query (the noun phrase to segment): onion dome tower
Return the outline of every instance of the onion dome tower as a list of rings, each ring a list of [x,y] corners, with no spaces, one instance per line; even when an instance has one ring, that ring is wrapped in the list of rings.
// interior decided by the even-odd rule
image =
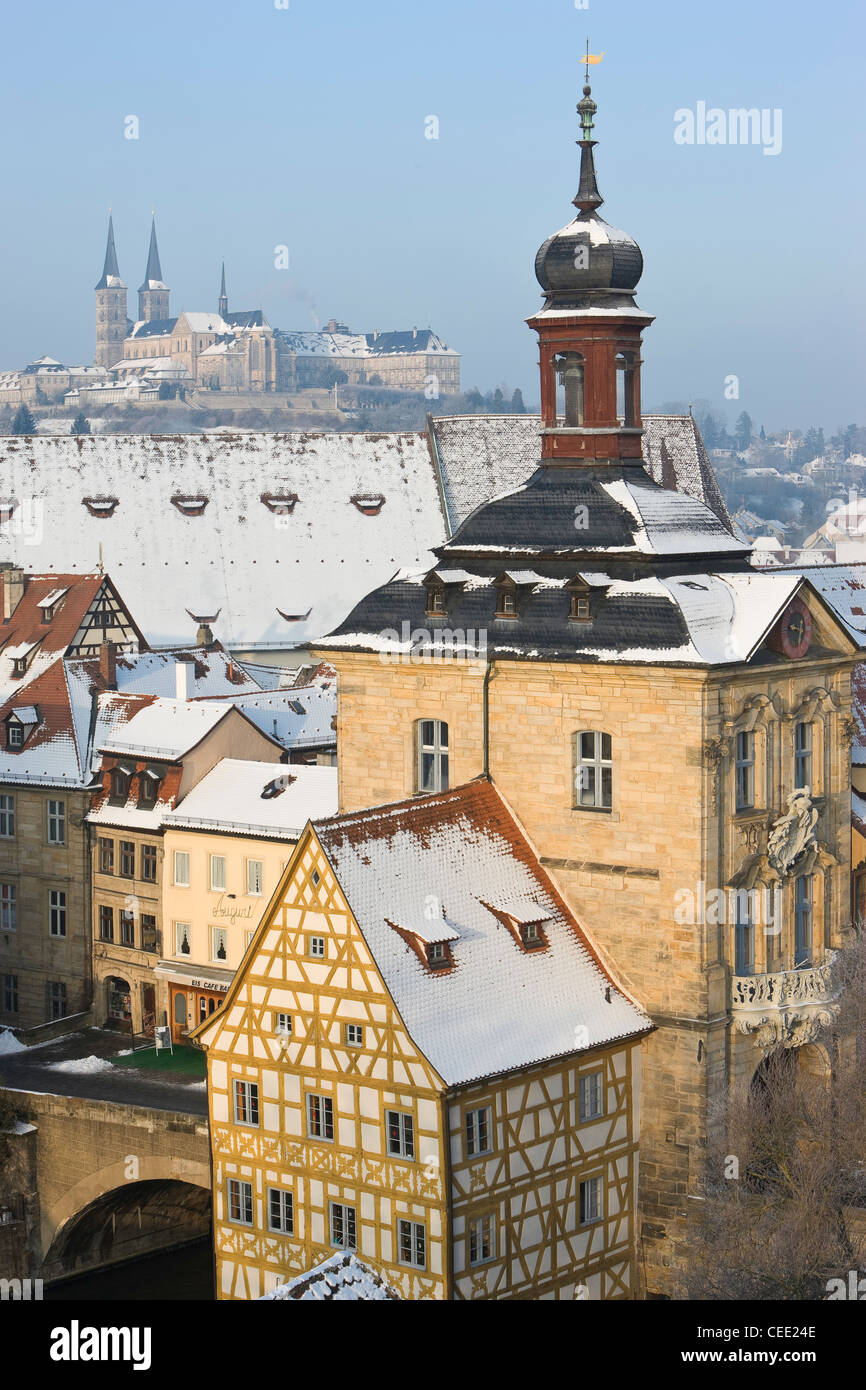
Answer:
[[[598,190],[594,158],[593,119],[597,110],[587,77],[577,109],[580,120],[580,172],[578,192],[573,200],[578,212],[572,221],[545,241],[536,255],[535,274],[546,296],[543,308],[526,322],[539,334],[543,461],[550,464],[584,462],[590,464],[641,459],[640,364],[641,333],[654,320],[635,305],[634,294],[644,267],[640,249],[633,239],[601,218],[597,210],[604,201]]]
[[[123,344],[127,334],[127,287],[120,277],[116,252],[112,217],[110,212],[109,218],[107,244],[102,275],[95,288],[96,298],[96,347],[94,361],[97,366],[111,368],[123,357]]]

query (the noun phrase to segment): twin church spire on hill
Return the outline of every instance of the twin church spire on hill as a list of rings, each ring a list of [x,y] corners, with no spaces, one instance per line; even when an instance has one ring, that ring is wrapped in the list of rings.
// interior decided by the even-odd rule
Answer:
[[[127,287],[120,274],[117,257],[112,216],[110,212],[105,258],[102,275],[96,286],[96,347],[95,362],[97,366],[112,367],[123,357],[123,343],[132,327],[127,317]],[[162,276],[154,217],[152,221],[145,275],[139,289],[138,320],[150,323],[169,319],[169,289]],[[219,312],[224,318],[228,311],[224,262],[222,266]]]

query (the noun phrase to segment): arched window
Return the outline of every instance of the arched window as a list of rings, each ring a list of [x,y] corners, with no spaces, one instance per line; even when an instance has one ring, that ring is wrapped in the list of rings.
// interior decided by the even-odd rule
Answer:
[[[437,792],[447,790],[449,786],[449,733],[447,723],[437,720],[418,720],[416,726],[417,752],[416,763],[417,767],[416,788],[417,792]]]
[[[563,423],[567,427],[578,427],[584,424],[584,404],[585,398],[584,365],[582,355],[576,352],[567,352],[558,355],[555,360],[557,381],[556,408],[557,424]]]
[[[637,399],[637,383],[636,366],[634,354],[629,352],[619,352],[615,359],[617,386],[617,415],[619,423],[626,427],[635,426],[639,413],[639,407]]]
[[[612,735],[599,731],[580,731],[575,736],[574,806],[582,808],[610,809],[612,805]]]

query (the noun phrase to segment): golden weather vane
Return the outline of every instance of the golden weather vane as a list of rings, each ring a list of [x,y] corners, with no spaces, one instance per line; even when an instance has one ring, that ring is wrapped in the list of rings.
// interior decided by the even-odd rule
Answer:
[[[606,50],[597,55],[589,53],[589,40],[587,36],[586,45],[586,51],[584,56],[585,68],[585,79],[588,83],[589,77],[589,65],[597,65],[603,60]]]

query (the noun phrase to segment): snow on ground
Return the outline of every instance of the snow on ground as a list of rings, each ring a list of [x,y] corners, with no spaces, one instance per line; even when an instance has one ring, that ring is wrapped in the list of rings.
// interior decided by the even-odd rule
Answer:
[[[48,1069],[68,1073],[91,1074],[113,1070],[113,1065],[111,1061],[94,1055],[82,1058],[75,1058],[59,1062],[47,1064]]]
[[[20,1051],[25,1049],[25,1044],[21,1043],[11,1030],[4,1029],[0,1031],[0,1055],[6,1055]]]

